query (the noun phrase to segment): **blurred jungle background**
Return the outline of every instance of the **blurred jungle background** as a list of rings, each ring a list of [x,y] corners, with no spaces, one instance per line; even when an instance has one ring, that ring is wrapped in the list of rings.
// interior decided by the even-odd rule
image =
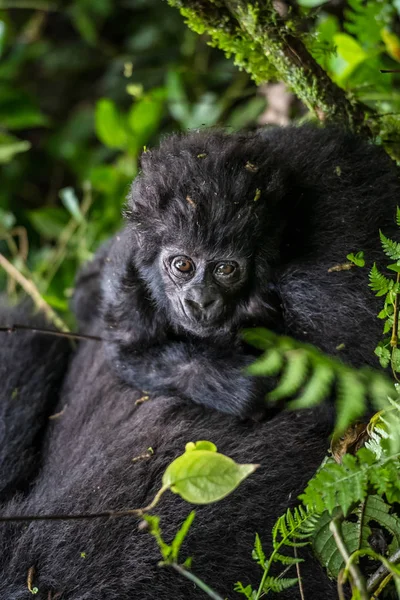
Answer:
[[[80,0],[55,2],[44,0],[0,0],[0,252],[27,280],[32,282],[46,302],[69,321],[68,306],[76,270],[120,225],[122,208],[129,184],[137,172],[140,153],[170,132],[208,126],[222,126],[233,130],[303,121],[314,118],[273,70],[261,69],[255,83],[246,72],[234,65],[235,60],[241,65],[240,52],[231,57],[210,46],[207,34],[199,35],[188,28],[180,12],[163,0]],[[314,58],[341,88],[376,111],[376,119],[396,118],[400,111],[400,41],[400,1],[357,0],[343,1],[303,0],[299,2],[276,2],[275,8],[288,24],[296,20],[298,33]],[[0,268],[0,287],[14,298],[20,289],[14,277]],[[393,134],[382,141],[389,144],[398,142]]]

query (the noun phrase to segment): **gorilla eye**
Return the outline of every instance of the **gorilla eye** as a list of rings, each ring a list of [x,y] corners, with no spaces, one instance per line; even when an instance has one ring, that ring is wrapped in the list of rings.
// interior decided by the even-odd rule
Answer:
[[[179,274],[188,275],[194,272],[195,268],[193,262],[189,258],[182,256],[181,257],[177,257],[173,260],[171,264],[174,270]]]
[[[237,269],[237,265],[232,263],[221,263],[216,266],[214,273],[218,276],[224,277],[232,275],[236,270]]]

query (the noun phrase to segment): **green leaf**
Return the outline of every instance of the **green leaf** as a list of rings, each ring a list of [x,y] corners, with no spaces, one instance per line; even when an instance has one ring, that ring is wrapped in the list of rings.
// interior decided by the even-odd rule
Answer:
[[[6,211],[0,208],[0,227],[4,229],[9,230],[13,228],[16,222],[16,218],[14,214],[12,212]]]
[[[284,363],[283,357],[280,351],[276,349],[271,349],[273,350],[268,351],[262,356],[253,363],[247,368],[247,373],[254,376],[272,376],[278,374],[282,368]]]
[[[368,58],[368,55],[360,44],[351,36],[340,31],[333,36],[333,41],[336,47],[337,56],[343,60],[341,71],[336,73],[341,81],[345,80],[356,68],[358,66]]]
[[[59,195],[64,205],[71,215],[78,223],[84,223],[84,218],[81,212],[78,199],[73,188],[71,187],[67,187],[59,190]]]
[[[382,342],[382,345],[380,344],[375,348],[374,353],[379,357],[379,361],[380,365],[384,368],[388,367],[390,363],[391,355],[389,348],[385,347]]]
[[[327,461],[324,465],[308,483],[306,488],[303,494],[299,496],[304,505],[317,512],[322,512],[326,509],[331,513],[339,505],[345,514],[351,505],[362,501],[366,496],[368,480],[368,474],[367,469],[360,469],[359,463],[356,457],[349,454],[344,454],[342,465],[336,464],[333,460]]]
[[[313,550],[320,563],[327,569],[329,576],[336,579],[339,573],[344,566],[344,561],[329,527],[332,520],[340,511],[338,508],[332,515],[325,511],[320,517],[316,525],[312,541]],[[346,547],[350,554],[358,549],[359,539],[359,529],[356,523],[346,521],[342,523],[342,532]],[[370,528],[365,523],[365,535],[369,535],[371,532]]]
[[[168,486],[173,492],[178,494],[185,500],[194,504],[206,504],[218,501],[232,492],[240,483],[257,469],[258,465],[254,464],[238,464],[228,457],[216,452],[204,450],[186,452],[171,463],[166,470],[162,480],[163,486]]]
[[[397,226],[399,226],[400,228],[400,210],[399,206],[397,206],[396,211],[396,220]]]
[[[46,207],[44,208],[27,212],[27,215],[32,225],[40,235],[47,239],[57,239],[68,222],[68,215],[64,210],[54,207]]]
[[[201,440],[194,443],[192,442],[188,442],[185,447],[185,452],[203,450],[205,450],[213,452],[217,452],[217,446],[211,442],[209,441]]]
[[[167,74],[166,84],[169,108],[170,113],[174,119],[183,125],[186,128],[190,118],[190,107],[186,92],[185,91],[180,73],[176,70],[169,70]]]
[[[320,6],[326,3],[326,0],[298,0],[298,5],[299,5],[306,8],[313,8],[319,6]]]
[[[400,264],[394,263],[392,264],[387,265],[387,266],[388,269],[393,271],[397,273],[400,273]]]
[[[337,432],[343,432],[351,423],[355,421],[363,415],[366,405],[366,399],[367,391],[357,372],[350,369],[346,369],[338,374],[338,395],[336,405],[337,410],[336,429]]]
[[[7,164],[13,159],[15,155],[19,153],[28,151],[31,147],[30,142],[21,140],[13,136],[4,133],[0,133],[0,164]]]
[[[246,329],[242,331],[242,336],[245,342],[259,349],[264,350],[268,349],[272,345],[275,338],[275,334],[266,329],[262,328],[254,328],[252,329]]]
[[[267,594],[271,591],[277,593],[279,593],[291,587],[292,587],[298,583],[298,578],[292,578],[274,577],[268,576],[265,581],[265,583],[263,587],[263,591]]]
[[[239,581],[235,583],[234,587],[234,591],[243,595],[249,600],[253,600],[253,590],[250,584],[245,587],[244,588],[243,584]]]
[[[127,117],[127,121],[132,133],[132,143],[135,151],[138,152],[142,149],[144,145],[148,144],[151,137],[157,130],[159,126],[163,112],[164,98],[164,91],[161,87],[156,94],[157,90],[153,90],[152,94],[149,94],[136,101],[132,106]]]
[[[128,142],[127,129],[125,121],[114,102],[109,99],[103,98],[98,101],[96,105],[95,116],[95,127],[98,138],[107,146],[111,148],[126,149]]]
[[[195,511],[191,511],[188,516],[182,524],[171,543],[171,560],[174,562],[178,562],[178,557],[181,546],[188,533],[193,521],[195,517]]]
[[[256,534],[254,548],[252,552],[252,556],[255,561],[261,566],[264,567],[266,560],[265,554],[263,550],[260,538],[257,532]]]
[[[400,260],[400,244],[388,238],[380,230],[379,232],[383,250],[387,256],[393,260]]]
[[[148,514],[143,515],[143,520],[147,522],[150,529],[150,533],[155,539],[165,562],[170,562],[171,546],[169,545],[163,540],[162,533],[160,526],[160,516],[152,515]]]
[[[346,256],[347,260],[348,260],[357,266],[362,267],[366,266],[365,265],[364,252],[360,251],[355,254],[351,253]]]
[[[394,284],[393,280],[388,279],[384,275],[380,273],[374,262],[372,269],[369,274],[369,281],[370,279],[369,285],[373,291],[377,292],[375,296],[381,296],[386,294],[392,288]]]
[[[302,393],[294,400],[290,402],[289,407],[294,410],[302,408],[309,408],[318,404],[327,396],[335,378],[335,372],[331,366],[322,362],[317,362],[312,368],[312,373],[311,377],[304,387]]]
[[[297,392],[305,380],[308,372],[308,357],[306,352],[301,349],[288,351],[285,356],[287,362],[279,384],[272,392],[268,394],[268,398],[274,401],[291,397]]]

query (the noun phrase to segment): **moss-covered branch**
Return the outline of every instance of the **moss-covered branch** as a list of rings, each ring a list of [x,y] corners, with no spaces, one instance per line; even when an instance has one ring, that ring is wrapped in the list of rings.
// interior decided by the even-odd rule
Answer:
[[[310,53],[300,38],[288,26],[278,14],[270,0],[264,0],[262,6],[253,1],[239,0],[168,0],[170,4],[178,8],[189,26],[199,34],[209,33],[213,44],[235,58],[235,64],[244,69],[259,83],[268,79],[273,75],[286,83],[303,103],[323,121],[336,121],[356,132],[362,131],[368,135],[372,133],[366,118],[373,112],[365,106],[348,97],[345,92],[334,83]]]

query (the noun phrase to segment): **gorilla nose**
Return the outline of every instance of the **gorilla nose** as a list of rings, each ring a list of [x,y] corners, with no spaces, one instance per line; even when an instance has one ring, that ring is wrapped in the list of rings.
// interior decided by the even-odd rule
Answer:
[[[219,298],[214,295],[208,294],[197,294],[193,297],[185,299],[185,306],[189,315],[197,319],[205,318],[207,319],[215,317],[220,311],[220,304]]]

